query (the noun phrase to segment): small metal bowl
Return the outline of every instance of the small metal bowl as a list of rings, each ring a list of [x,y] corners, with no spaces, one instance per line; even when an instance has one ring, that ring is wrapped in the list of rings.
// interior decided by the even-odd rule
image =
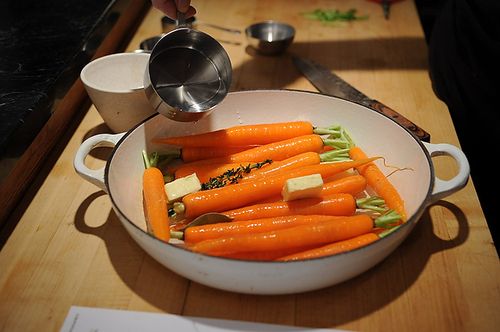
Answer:
[[[184,27],[180,27],[166,34],[155,44],[150,56],[144,79],[144,87],[146,95],[156,111],[170,119],[183,122],[191,122],[196,121],[209,114],[212,109],[225,98],[230,88],[232,76],[232,67],[229,56],[223,47],[211,36],[200,31]]]
[[[260,53],[266,55],[275,55],[283,53],[287,49],[294,39],[295,31],[294,27],[285,23],[273,21],[265,21],[251,25],[245,29],[246,36],[247,36],[248,43]]]

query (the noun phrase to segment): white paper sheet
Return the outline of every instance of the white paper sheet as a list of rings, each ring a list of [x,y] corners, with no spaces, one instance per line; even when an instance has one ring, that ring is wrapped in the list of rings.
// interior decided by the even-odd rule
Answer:
[[[249,322],[206,318],[190,317],[168,314],[143,312],[109,309],[81,307],[79,306],[72,306],[66,318],[60,331],[65,332],[126,332],[130,331],[147,332],[165,331],[186,332],[272,332],[298,331],[303,332],[325,332],[340,331],[342,330],[303,328],[290,326]]]

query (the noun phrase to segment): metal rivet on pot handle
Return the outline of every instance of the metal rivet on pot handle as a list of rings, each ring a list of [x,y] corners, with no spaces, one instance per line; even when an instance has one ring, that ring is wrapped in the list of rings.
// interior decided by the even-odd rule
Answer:
[[[432,157],[436,156],[447,155],[453,158],[456,162],[458,166],[458,174],[450,180],[443,180],[436,177],[432,193],[431,194],[431,201],[434,202],[439,200],[461,189],[467,184],[470,173],[470,168],[469,163],[464,153],[460,149],[453,145],[444,143],[434,144],[423,142],[424,145]]]
[[[83,178],[103,190],[107,192],[104,180],[104,171],[105,167],[98,169],[90,169],[85,164],[85,159],[93,149],[100,147],[114,147],[123,136],[126,133],[114,134],[116,135],[105,134],[101,134],[90,137],[83,142],[78,149],[73,162],[74,167],[77,173]]]

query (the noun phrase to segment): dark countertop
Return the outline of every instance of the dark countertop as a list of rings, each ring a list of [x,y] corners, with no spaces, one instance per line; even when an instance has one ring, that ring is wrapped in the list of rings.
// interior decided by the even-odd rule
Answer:
[[[0,182],[8,173],[13,161],[20,157],[49,118],[55,106],[77,79],[81,69],[92,57],[106,35],[117,21],[129,0],[46,0],[42,1],[28,0],[9,0],[0,2]]]

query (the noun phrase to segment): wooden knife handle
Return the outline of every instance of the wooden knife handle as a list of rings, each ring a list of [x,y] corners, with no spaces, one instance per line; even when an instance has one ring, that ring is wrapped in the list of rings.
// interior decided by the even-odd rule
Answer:
[[[393,119],[398,123],[410,131],[421,140],[426,142],[430,142],[430,134],[397,112],[376,100],[372,100],[370,107],[379,112]]]

